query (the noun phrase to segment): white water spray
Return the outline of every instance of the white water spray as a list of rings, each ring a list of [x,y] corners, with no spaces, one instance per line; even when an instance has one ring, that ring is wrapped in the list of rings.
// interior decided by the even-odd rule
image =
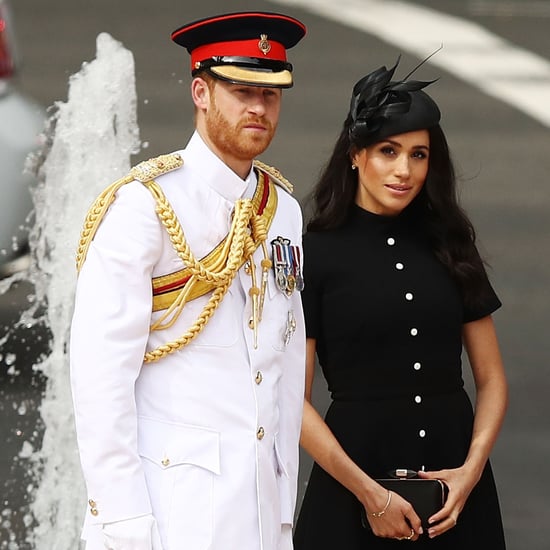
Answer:
[[[30,509],[35,527],[26,536],[26,541],[12,539],[7,549],[32,548],[39,550],[73,550],[77,548],[86,500],[75,439],[69,379],[68,342],[76,278],[75,255],[82,223],[88,208],[102,189],[127,173],[130,167],[130,156],[139,151],[139,131],[137,126],[135,81],[133,55],[109,35],[104,33],[98,35],[96,59],[83,65],[81,70],[69,79],[68,102],[55,104],[51,124],[50,147],[37,162],[38,184],[33,192],[36,214],[35,225],[31,232],[31,266],[26,276],[34,285],[36,294],[35,305],[21,317],[21,325],[36,323],[36,308],[46,304],[45,319],[51,333],[50,351],[37,367],[47,376],[46,392],[40,407],[40,413],[45,426],[41,449],[35,450],[26,445],[20,459],[27,459],[37,475],[38,486],[34,489]]]

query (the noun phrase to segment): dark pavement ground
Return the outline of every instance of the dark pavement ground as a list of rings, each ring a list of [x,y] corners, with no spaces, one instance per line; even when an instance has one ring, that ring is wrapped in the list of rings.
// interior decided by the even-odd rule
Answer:
[[[492,458],[499,489],[509,549],[547,550],[550,546],[550,484],[545,476],[550,454],[550,400],[549,337],[550,228],[548,179],[550,167],[548,128],[440,70],[426,66],[422,78],[442,77],[432,92],[445,112],[443,122],[462,181],[462,198],[477,228],[482,247],[491,265],[491,279],[505,306],[495,315],[510,385],[510,405],[506,421]],[[364,73],[380,65],[392,63],[399,53],[392,45],[311,14],[272,2],[238,0],[229,5],[221,0],[194,2],[127,0],[51,0],[15,0],[12,5],[23,64],[18,87],[46,106],[66,99],[68,77],[94,56],[96,35],[104,30],[123,43],[135,56],[141,139],[147,145],[134,161],[182,147],[192,130],[192,109],[188,94],[188,54],[170,42],[169,32],[186,21],[216,13],[253,9],[284,11],[302,19],[309,28],[307,39],[289,54],[296,68],[296,88],[285,93],[283,114],[277,138],[263,160],[278,167],[295,185],[299,199],[306,195],[332,145],[346,111],[350,86]],[[45,329],[20,329],[0,350],[0,466],[0,549],[9,548],[2,536],[6,520],[17,526],[25,521],[21,513],[9,514],[25,503],[27,481],[20,463],[21,441],[30,434],[39,445],[41,425],[36,413],[45,380],[31,369],[37,357],[48,349]],[[499,16],[490,11],[506,2],[462,2],[450,0],[416,2],[475,20],[500,35],[550,60],[550,43],[546,37],[550,18],[532,10],[533,15]],[[17,317],[31,290],[23,284],[0,298],[0,338]],[[321,409],[327,404],[322,381],[318,376],[317,398]],[[413,67],[418,61],[404,52],[401,67]],[[301,489],[306,480],[311,462],[304,456]],[[546,5],[550,2],[507,2],[514,5]],[[19,539],[19,550],[26,547]]]

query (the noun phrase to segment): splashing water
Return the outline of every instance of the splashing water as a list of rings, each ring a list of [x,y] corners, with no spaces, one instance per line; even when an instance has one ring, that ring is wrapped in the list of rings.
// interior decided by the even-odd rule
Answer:
[[[137,126],[135,81],[133,54],[104,32],[97,37],[97,51],[95,60],[84,64],[79,72],[69,78],[68,102],[54,104],[46,136],[47,144],[44,151],[30,160],[39,181],[32,193],[35,206],[35,224],[30,233],[31,265],[27,271],[0,283],[0,294],[15,281],[28,280],[34,288],[34,298],[29,309],[23,313],[17,325],[27,328],[44,321],[50,333],[50,349],[34,367],[46,376],[46,390],[39,409],[44,428],[41,449],[35,450],[32,441],[24,441],[18,459],[26,461],[34,479],[29,490],[32,500],[24,521],[29,530],[24,540],[10,532],[10,542],[0,542],[0,549],[73,550],[77,548],[86,500],[75,439],[69,379],[68,342],[76,278],[75,255],[82,223],[88,208],[99,193],[107,184],[125,175],[130,167],[130,156],[139,151],[139,131]],[[3,509],[0,518],[10,516],[12,511]],[[25,412],[28,404],[22,403],[18,406]]]

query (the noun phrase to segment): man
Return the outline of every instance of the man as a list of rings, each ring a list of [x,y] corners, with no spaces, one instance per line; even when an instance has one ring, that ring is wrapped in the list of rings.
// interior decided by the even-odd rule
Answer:
[[[88,493],[88,504],[83,534],[87,550],[280,550],[292,548],[291,532],[296,496],[298,449],[304,382],[304,329],[300,298],[302,221],[298,203],[289,195],[290,185],[278,172],[254,159],[268,148],[278,123],[282,89],[292,86],[292,69],[285,52],[305,35],[305,27],[298,20],[279,14],[257,12],[221,15],[186,25],[173,32],[172,39],[191,53],[192,75],[191,93],[195,106],[196,130],[185,149],[135,166],[129,176],[108,187],[89,211],[78,252],[79,276],[71,338],[71,375],[79,450]]]

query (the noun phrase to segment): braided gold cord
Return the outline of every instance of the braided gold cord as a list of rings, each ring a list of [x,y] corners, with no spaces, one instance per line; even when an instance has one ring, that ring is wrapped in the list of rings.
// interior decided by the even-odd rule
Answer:
[[[172,326],[178,318],[195,283],[200,280],[206,281],[216,287],[195,323],[181,337],[146,353],[144,357],[144,363],[154,362],[184,347],[200,334],[222,301],[245,258],[252,258],[257,247],[261,244],[266,255],[265,241],[267,237],[267,228],[265,220],[254,212],[254,204],[249,198],[236,201],[234,214],[230,230],[216,262],[208,270],[192,253],[176,215],[160,187],[155,181],[144,182],[156,200],[156,213],[167,232],[175,251],[191,272],[191,277],[170,308],[151,326],[151,330],[159,330]],[[115,194],[121,187],[134,179],[131,174],[108,186],[97,198],[89,210],[83,225],[76,256],[77,273],[82,268],[90,245],[107,210],[115,198]],[[256,317],[261,320],[261,311],[263,304],[263,293],[260,293],[261,303],[254,308],[260,312]]]
[[[107,187],[96,199],[90,208],[85,219],[81,233],[76,255],[76,265],[77,273],[79,273],[84,262],[90,245],[107,210],[113,201],[119,188],[133,180],[132,176],[126,176]]]
[[[156,212],[167,232],[174,248],[181,259],[198,279],[217,284],[225,282],[228,278],[233,276],[238,267],[243,256],[243,251],[245,244],[245,237],[248,233],[247,227],[253,214],[253,206],[250,199],[236,200],[234,216],[226,244],[215,267],[222,265],[221,269],[217,272],[212,269],[208,270],[192,253],[184,236],[183,231],[175,213],[159,186],[153,181],[146,184],[156,198],[157,203]]]
[[[177,339],[161,346],[145,354],[144,359],[144,363],[151,363],[157,361],[166,356],[182,348],[191,342],[202,331],[222,300],[232,281],[227,281],[227,283],[217,287],[213,292],[206,305],[194,324],[189,328],[187,332]]]
[[[244,258],[251,258],[257,247],[258,237],[266,239],[267,233],[265,221],[255,214],[252,201],[248,198],[236,201],[234,214],[227,240],[214,269],[206,269],[204,265],[196,259],[189,247],[178,219],[160,187],[155,181],[145,183],[154,196],[157,204],[156,209],[157,214],[168,234],[173,247],[192,275],[170,308],[150,328],[156,330],[172,326],[180,315],[186,302],[185,298],[198,280],[204,280],[215,285],[214,291],[194,324],[179,338],[146,353],[144,357],[144,363],[155,362],[189,344],[204,328],[221,302],[234,278]],[[165,322],[168,317],[171,317],[169,321]]]

